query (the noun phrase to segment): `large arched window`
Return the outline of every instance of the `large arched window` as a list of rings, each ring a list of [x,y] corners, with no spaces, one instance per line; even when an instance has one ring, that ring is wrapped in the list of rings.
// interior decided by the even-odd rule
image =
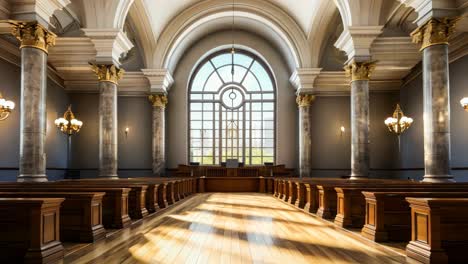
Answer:
[[[198,65],[191,79],[189,89],[189,120],[190,124],[189,133],[189,158],[191,162],[200,162],[200,164],[219,164],[227,159],[237,159],[247,165],[262,164],[275,161],[275,116],[276,88],[272,73],[262,60],[249,52],[238,50],[234,52],[223,50],[212,55]]]

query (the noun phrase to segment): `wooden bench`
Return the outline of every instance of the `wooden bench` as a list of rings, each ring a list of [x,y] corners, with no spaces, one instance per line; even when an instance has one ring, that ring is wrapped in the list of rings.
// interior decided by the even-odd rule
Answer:
[[[7,192],[104,192],[105,194],[102,201],[102,218],[104,227],[109,229],[116,228],[124,228],[131,224],[131,220],[128,214],[128,197],[130,190],[129,188],[92,187],[84,187],[82,186],[78,187],[58,185],[49,183],[36,183],[34,184],[30,183],[26,184],[22,183],[12,183],[10,184],[0,184],[0,191]]]
[[[366,206],[365,224],[361,232],[363,236],[376,242],[393,241],[410,241],[411,237],[411,210],[409,205],[404,198],[409,197],[440,198],[468,198],[468,192],[444,192],[440,190],[428,192],[410,191],[405,190],[405,192],[385,191],[363,192],[366,202]]]
[[[105,193],[83,192],[78,192],[76,193],[70,192],[0,192],[0,198],[65,198],[60,210],[60,241],[83,242],[93,242],[105,237],[106,232],[103,226],[102,219],[102,200]]]
[[[411,240],[405,249],[408,257],[424,263],[468,263],[468,198],[406,198],[411,208]]]
[[[60,206],[64,200],[63,198],[0,198],[0,229],[2,233],[0,237],[0,263],[14,263],[18,262],[29,263],[51,263],[59,261],[64,257],[64,249],[60,240]]]

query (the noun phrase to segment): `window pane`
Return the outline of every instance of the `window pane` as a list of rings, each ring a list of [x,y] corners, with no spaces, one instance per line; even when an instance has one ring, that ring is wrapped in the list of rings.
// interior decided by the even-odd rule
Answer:
[[[272,103],[263,103],[263,110],[268,111],[273,111],[274,109],[274,104]]]
[[[253,73],[258,79],[260,83],[262,90],[268,91],[272,91],[273,89],[272,81],[271,81],[270,77],[264,68],[256,61],[252,66],[251,70]]]
[[[214,69],[209,62],[203,65],[197,73],[192,83],[192,85],[191,89],[194,91],[201,91],[205,82],[208,77],[214,70]]]
[[[264,121],[263,124],[263,129],[267,129],[272,130],[274,129],[274,125],[273,121]]]
[[[207,82],[205,88],[204,86],[204,91],[214,92],[218,90],[223,84],[219,77],[216,73],[213,73],[209,78]]]
[[[201,156],[201,149],[199,148],[191,148],[191,152],[192,156]]]
[[[226,53],[217,56],[211,59],[212,63],[214,64],[216,68],[219,68],[225,65],[229,65],[232,64],[232,57],[231,53]]]
[[[213,120],[213,112],[204,112],[203,115],[203,119],[206,120]]]
[[[264,130],[264,138],[272,138],[270,139],[274,138],[274,130]]]
[[[191,128],[194,129],[201,129],[202,127],[202,122],[200,121],[191,121]]]
[[[201,130],[191,130],[190,134],[191,138],[201,138]]]
[[[234,64],[238,64],[243,66],[247,68],[249,67],[253,59],[252,58],[247,56],[243,54],[236,53],[234,57]]]
[[[191,111],[195,111],[197,110],[201,111],[202,109],[202,104],[200,103],[191,103]]]
[[[241,84],[249,91],[259,91],[261,90],[258,82],[254,76],[250,71],[246,76],[243,83]]]
[[[263,147],[272,148],[274,147],[274,140],[272,139],[265,139],[264,142]]]
[[[190,115],[190,119],[193,120],[202,120],[202,112],[191,112]]]

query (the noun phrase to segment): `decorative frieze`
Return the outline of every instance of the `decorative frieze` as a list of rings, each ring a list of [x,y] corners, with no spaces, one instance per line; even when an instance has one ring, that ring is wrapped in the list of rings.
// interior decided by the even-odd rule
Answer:
[[[432,18],[427,22],[421,26],[411,33],[412,38],[414,43],[421,43],[421,51],[428,47],[435,45],[448,45],[448,41],[451,35],[453,34],[456,24],[460,19],[458,16],[454,18]]]
[[[49,31],[37,22],[27,22],[11,21],[10,23],[13,25],[12,30],[12,34],[21,42],[20,49],[25,47],[29,47],[36,48],[42,50],[47,53],[49,48],[55,44],[56,37],[57,37],[54,33]]]
[[[345,66],[344,68],[348,77],[351,77],[351,81],[366,80],[370,80],[370,76],[373,71],[375,67],[376,62],[362,62],[352,61],[352,62]]]
[[[124,70],[119,68],[114,65],[100,65],[92,64],[90,63],[95,74],[97,75],[100,82],[111,82],[117,84],[119,80],[124,76],[122,75],[126,72]]]
[[[149,97],[148,97],[154,108],[155,107],[165,108],[168,102],[167,96],[162,94],[151,94],[153,95],[149,95]]]
[[[296,103],[297,103],[299,107],[305,107],[310,106],[315,99],[315,96],[311,94],[299,94],[296,99]]]

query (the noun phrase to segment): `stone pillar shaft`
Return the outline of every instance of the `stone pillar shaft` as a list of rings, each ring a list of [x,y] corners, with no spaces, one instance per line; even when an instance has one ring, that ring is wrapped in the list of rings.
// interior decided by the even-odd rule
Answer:
[[[124,71],[113,65],[92,65],[94,71],[98,77],[99,81],[99,90],[100,94],[99,101],[99,177],[110,178],[118,178],[117,172],[118,166],[118,140],[117,136],[118,130],[117,107],[117,82],[123,75]]]
[[[167,103],[167,98],[165,95],[158,94],[154,95],[150,95],[149,99],[153,106],[153,119],[152,128],[153,136],[152,138],[153,172],[154,175],[161,176],[165,174],[166,165],[165,154],[165,107]]]
[[[297,97],[296,101],[299,107],[299,159],[300,177],[302,178],[311,176],[312,149],[311,148],[311,118],[310,114],[311,110],[311,104],[314,100],[315,96],[308,94],[302,94]]]
[[[458,19],[443,18],[439,19],[433,18],[412,33],[414,42],[422,42],[423,64],[423,90],[424,122],[424,146],[425,174],[423,182],[454,182],[453,178],[450,174],[451,146],[450,135],[450,98],[449,75],[448,39]]]
[[[115,83],[102,81],[99,84],[100,95],[99,102],[99,177],[118,178],[117,173],[118,165],[117,161],[118,145],[117,134],[118,130],[117,111],[117,86]]]
[[[48,47],[55,44],[55,35],[44,28],[36,22],[11,22],[13,25],[13,35],[21,42],[20,46],[21,52],[21,100],[20,123],[20,160],[18,182],[38,182],[47,181],[46,170],[46,159],[45,146],[47,121],[46,114],[47,78],[47,55]]]
[[[369,153],[370,150],[369,145],[369,80],[358,80],[351,83],[351,178],[360,178],[362,177],[367,178],[369,175],[370,160]]]
[[[369,85],[370,75],[375,66],[375,62],[359,62],[353,61],[344,68],[349,76],[351,76],[351,179],[369,178],[370,165],[369,118]]]

